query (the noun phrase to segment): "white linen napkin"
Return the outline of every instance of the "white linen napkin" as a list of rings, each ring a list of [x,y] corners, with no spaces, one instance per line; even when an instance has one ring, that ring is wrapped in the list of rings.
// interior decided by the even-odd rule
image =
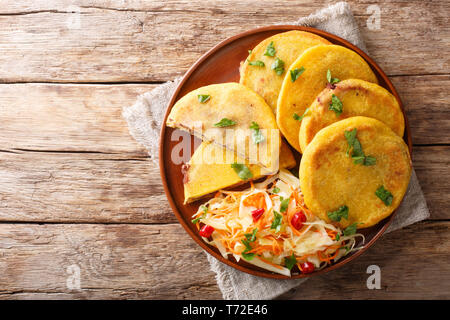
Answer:
[[[123,108],[123,116],[127,122],[131,135],[148,150],[152,161],[157,163],[159,143],[159,134],[165,111],[172,94],[180,81],[180,77],[168,82],[138,97],[136,102],[133,106]],[[225,299],[272,299],[298,286],[308,279],[281,280],[269,279],[253,276],[235,269],[222,263],[208,254],[207,255],[211,270],[215,272],[218,285]],[[343,38],[357,46],[362,50],[367,50],[360,34],[359,29],[348,4],[344,2],[339,2],[310,15],[299,19],[294,25],[308,26],[323,30]],[[386,232],[390,232],[425,219],[430,216],[425,199],[414,171],[413,171],[409,186],[403,202],[399,208],[393,221]]]

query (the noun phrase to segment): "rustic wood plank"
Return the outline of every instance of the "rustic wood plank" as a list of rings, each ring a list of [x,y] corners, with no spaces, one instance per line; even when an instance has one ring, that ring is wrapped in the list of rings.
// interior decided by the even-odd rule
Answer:
[[[114,85],[44,84],[0,84],[0,140],[1,150],[14,150],[19,149],[65,151],[84,151],[123,154],[131,156],[145,156],[146,152],[129,134],[126,124],[121,115],[122,106],[133,105],[138,95],[153,89],[155,85],[140,84],[136,85]],[[420,76],[392,77],[393,81],[406,106],[414,144],[437,144],[450,143],[450,112],[447,106],[450,102],[447,94],[442,88],[450,87],[450,76]]]
[[[98,85],[66,85],[44,84],[22,84],[8,85],[2,84],[0,90],[0,149],[5,150],[17,149],[102,152],[102,153],[127,154],[131,156],[147,156],[146,152],[129,134],[126,122],[121,115],[122,107],[131,105],[135,102],[138,95],[153,89],[155,85],[116,85],[112,86]]]
[[[0,298],[43,298],[47,299],[56,298],[86,299],[107,298],[123,299],[128,298],[191,299],[220,298],[221,296],[212,273],[206,265],[206,254],[194,243],[179,225],[54,225],[0,224]],[[69,275],[66,268],[73,265],[78,266],[80,271],[80,290],[69,290],[66,285]]]
[[[144,222],[149,223],[167,223],[176,221],[164,193],[159,173],[159,169],[146,158],[125,158],[102,154],[76,153],[45,153],[25,152],[23,153],[0,153],[0,221],[72,222],[113,223],[121,222],[130,223]]]
[[[157,166],[145,158],[134,158],[118,157],[114,159],[112,155],[83,153],[46,153],[36,152],[0,153],[0,221],[71,222],[110,223],[167,223],[176,221],[165,197]],[[449,219],[450,198],[445,195],[450,193],[449,178],[450,146],[433,146],[431,147],[415,147],[413,155],[414,164],[420,182],[432,214],[432,219]]]
[[[102,1],[102,5],[95,5],[90,0],[76,2],[79,8],[54,2],[6,1],[0,7],[0,46],[2,53],[0,60],[0,79],[5,82],[27,82],[31,81],[60,82],[80,81],[86,82],[161,81],[183,74],[192,63],[218,42],[237,33],[260,26],[293,21],[330,3],[326,1],[298,0],[275,6],[271,0],[252,2],[232,0],[222,1],[211,0],[198,2],[186,0],[172,1]],[[406,74],[436,74],[449,73],[449,58],[440,53],[446,52],[450,42],[450,29],[447,22],[450,3],[445,1],[434,2],[422,1],[384,1],[376,2],[381,10],[381,30],[369,30],[366,25],[368,17],[367,9],[372,1],[351,1],[351,5],[373,58],[391,75]]]
[[[407,299],[448,299],[450,292],[450,268],[448,262],[450,258],[450,237],[449,222],[436,222],[434,223],[420,223],[384,236],[371,248],[355,261],[336,271],[309,280],[305,283],[294,293],[290,293],[293,299]],[[366,282],[369,275],[366,268],[371,265],[378,265],[381,270],[381,290],[368,290]]]
[[[0,284],[0,297],[4,299],[25,299],[29,298],[64,299],[84,298],[109,299],[139,298],[152,299],[219,299],[221,295],[215,282],[213,273],[209,269],[205,254],[187,235],[179,225],[72,225],[0,224]],[[362,256],[342,269],[309,280],[301,286],[295,298],[304,299],[329,299],[358,298],[362,299],[385,298],[421,299],[446,298],[450,293],[449,263],[450,222],[429,222],[417,224],[382,237],[375,246]],[[367,290],[365,286],[367,277],[366,268],[372,264],[380,265],[382,274],[382,290]],[[66,285],[68,276],[67,267],[77,265],[80,269],[80,291],[68,289]]]

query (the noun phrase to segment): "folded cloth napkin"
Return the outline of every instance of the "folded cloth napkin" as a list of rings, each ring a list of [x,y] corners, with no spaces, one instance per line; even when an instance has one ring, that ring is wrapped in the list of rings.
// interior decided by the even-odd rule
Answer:
[[[159,132],[167,105],[181,78],[177,78],[159,86],[151,91],[139,96],[135,104],[123,109],[123,116],[127,121],[131,135],[148,150],[151,158],[155,163],[158,156],[158,148]],[[222,263],[208,254],[207,255],[211,270],[215,272],[218,285],[225,299],[272,299],[300,285],[305,279],[281,280],[269,279],[253,276],[237,270]],[[355,20],[349,6],[346,2],[339,2],[301,19],[292,24],[314,27],[336,35],[347,40],[366,52],[366,49]],[[409,186],[403,202],[399,208],[393,221],[386,233],[425,219],[429,217],[429,213],[424,196],[419,185],[415,172],[413,171]]]

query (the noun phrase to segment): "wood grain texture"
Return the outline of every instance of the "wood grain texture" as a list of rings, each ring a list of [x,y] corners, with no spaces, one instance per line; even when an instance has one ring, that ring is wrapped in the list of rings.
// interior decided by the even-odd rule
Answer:
[[[28,84],[3,85],[0,89],[0,149],[4,150],[27,149],[42,151],[74,151],[111,153],[115,158],[118,154],[144,157],[148,153],[129,135],[126,122],[121,115],[122,107],[134,104],[138,95],[153,89],[155,85],[116,85],[112,86],[98,85]]]
[[[132,105],[138,95],[153,89],[155,85],[140,84],[116,85],[45,84],[0,84],[0,149],[7,150],[27,149],[42,151],[84,151],[120,154],[131,156],[146,156],[146,151],[129,135],[125,120],[121,116],[122,107]],[[437,144],[450,143],[450,111],[448,107],[449,99],[447,93],[442,88],[450,87],[450,76],[404,76],[391,78],[405,104],[410,124],[414,144]]]
[[[0,2],[0,130],[0,299],[125,299],[220,299],[221,295],[203,253],[178,224],[168,206],[159,177],[159,171],[150,161],[147,152],[131,138],[121,114],[121,107],[135,103],[136,96],[154,88],[155,84],[128,84],[135,82],[162,82],[183,74],[194,61],[221,40],[251,28],[295,20],[329,4],[329,1],[296,0],[273,4],[273,0],[250,1],[130,0],[88,0],[66,1],[31,0],[15,1]],[[300,299],[421,299],[446,298],[450,295],[449,280],[449,209],[450,122],[448,89],[450,78],[450,59],[446,53],[450,45],[450,28],[448,21],[450,1],[359,0],[349,1],[366,42],[369,53],[391,78],[406,106],[414,143],[413,162],[432,215],[430,220],[384,236],[365,254],[342,269],[308,281],[295,293],[285,297]],[[366,268],[372,264],[380,265],[382,273],[382,290],[366,289]],[[69,265],[79,265],[81,273],[81,290],[68,290],[66,284]],[[368,7],[376,3],[381,8],[381,30],[367,29]]]
[[[221,295],[206,260],[206,256],[177,224],[161,225],[72,225],[0,224],[0,299],[27,299],[31,298],[60,299],[78,298],[103,299],[145,298],[150,299],[219,299]],[[303,284],[295,297],[301,299],[387,298],[420,299],[446,298],[450,293],[449,245],[450,241],[450,222],[429,222],[417,224],[385,236],[363,256],[341,269],[307,281]],[[380,265],[382,271],[381,290],[367,290],[366,285],[366,267],[372,264]],[[80,290],[69,290],[66,285],[68,276],[67,267],[77,265],[80,269]]]
[[[5,82],[43,81],[48,82],[123,82],[162,81],[183,74],[192,63],[218,42],[240,32],[260,26],[294,21],[326,5],[330,1],[287,1],[275,8],[272,0],[248,2],[235,0],[219,1],[108,1],[76,1],[74,7],[65,2],[29,1],[11,1],[0,7],[0,46],[2,53],[0,60],[0,79]],[[449,73],[449,58],[441,53],[447,51],[450,44],[450,28],[448,23],[449,1],[394,1],[384,0],[376,2],[381,10],[381,30],[369,30],[365,24],[369,16],[367,9],[373,1],[350,1],[353,11],[365,37],[371,55],[389,75],[402,74],[436,74]]]
[[[176,221],[163,191],[158,168],[145,158],[115,158],[111,155],[83,153],[51,153],[31,152],[9,153],[0,152],[0,221],[64,222],[113,223],[167,223]],[[433,219],[450,219],[450,214],[447,209],[450,205],[450,198],[442,195],[450,193],[450,173],[448,169],[450,162],[450,146],[435,146],[431,147],[414,147],[413,162]]]

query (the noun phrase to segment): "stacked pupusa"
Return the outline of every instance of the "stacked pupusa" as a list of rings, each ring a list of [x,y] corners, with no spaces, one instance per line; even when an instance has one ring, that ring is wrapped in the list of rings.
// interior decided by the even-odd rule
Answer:
[[[295,59],[289,61],[289,65],[277,60],[276,54],[272,55],[272,63],[268,66],[270,57],[261,54],[261,49],[252,52],[241,70],[241,83],[248,84],[263,96],[273,106],[274,97],[277,97],[276,116],[278,126],[290,145],[303,154],[300,166],[299,174],[306,205],[317,215],[328,222],[333,221],[345,228],[352,224],[355,228],[369,227],[388,216],[397,208],[407,189],[411,172],[411,162],[407,146],[402,139],[405,125],[402,111],[395,97],[386,90],[378,85],[377,77],[365,60],[353,51],[341,46],[321,43],[306,49]],[[287,44],[276,39],[262,41],[268,52],[285,52]],[[275,85],[266,84],[267,79],[275,79]],[[256,70],[251,75],[251,80],[247,69],[252,67]]]

